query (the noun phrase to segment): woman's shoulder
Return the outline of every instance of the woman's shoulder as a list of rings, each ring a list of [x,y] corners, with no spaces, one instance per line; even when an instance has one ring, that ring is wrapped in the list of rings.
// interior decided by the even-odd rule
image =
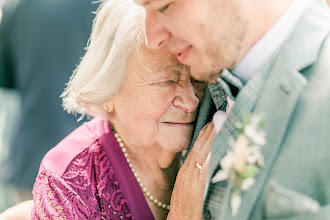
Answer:
[[[46,219],[65,216],[65,219],[99,219],[102,212],[99,210],[103,210],[107,207],[102,207],[102,204],[105,204],[103,197],[110,198],[111,192],[113,191],[114,181],[112,169],[103,149],[103,146],[95,143],[91,147],[87,148],[73,158],[71,161],[66,167],[64,172],[59,174],[51,170],[47,167],[41,170],[36,179],[33,189],[34,205],[32,213],[32,219]],[[102,194],[98,194],[99,190]],[[103,203],[100,203],[101,198]]]
[[[39,170],[39,174],[44,170],[48,170],[58,176],[62,176],[69,166],[78,161],[82,162],[88,160],[90,156],[104,154],[104,150],[102,146],[102,141],[100,141],[100,138],[113,135],[109,122],[105,119],[101,118],[95,118],[90,121],[85,123],[76,129],[53,148],[46,154],[41,163]]]
[[[118,181],[114,174],[114,170],[107,155],[109,152],[105,148],[113,145],[115,138],[107,121],[99,118],[91,121],[78,128],[71,134],[48,153],[44,158],[33,188],[33,195],[35,203],[32,213],[32,219],[42,219],[65,216],[68,219],[100,219],[102,215],[110,216],[109,219],[124,219],[125,216],[132,216]]]

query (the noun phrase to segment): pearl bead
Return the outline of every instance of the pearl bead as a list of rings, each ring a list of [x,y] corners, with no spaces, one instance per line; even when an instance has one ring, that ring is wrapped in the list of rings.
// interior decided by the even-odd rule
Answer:
[[[170,205],[163,204],[163,203],[159,201],[151,195],[150,194],[147,189],[141,181],[141,180],[142,179],[138,178],[138,174],[136,173],[134,167],[133,169],[131,162],[130,164],[130,160],[128,157],[127,150],[124,145],[124,143],[122,143],[122,140],[117,132],[113,135],[116,137],[118,143],[121,148],[128,163],[128,164],[132,171],[136,179],[139,184],[141,189],[149,200],[159,207],[165,209],[169,210],[170,209]]]

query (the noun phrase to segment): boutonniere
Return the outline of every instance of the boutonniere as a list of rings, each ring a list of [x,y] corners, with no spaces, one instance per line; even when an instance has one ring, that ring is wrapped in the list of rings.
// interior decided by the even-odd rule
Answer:
[[[264,128],[266,121],[263,114],[249,114],[244,117],[242,122],[235,124],[238,133],[237,140],[229,140],[230,148],[225,156],[220,161],[221,170],[218,171],[216,175],[212,179],[212,183],[226,180],[234,186],[230,203],[233,217],[236,215],[241,204],[241,192],[249,190],[254,185],[255,181],[254,177],[261,171],[264,165],[264,159],[260,149],[264,145],[266,144],[266,135]]]

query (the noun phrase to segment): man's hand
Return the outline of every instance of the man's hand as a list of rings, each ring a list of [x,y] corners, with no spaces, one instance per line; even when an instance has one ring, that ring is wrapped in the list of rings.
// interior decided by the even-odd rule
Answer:
[[[168,215],[167,220],[180,220],[184,219],[195,220],[202,220],[202,214],[203,198],[206,179],[209,162],[210,154],[209,155],[210,150],[215,134],[213,122],[210,122],[202,129],[195,143],[184,164],[179,171],[175,184],[172,195],[171,200],[170,211]]]

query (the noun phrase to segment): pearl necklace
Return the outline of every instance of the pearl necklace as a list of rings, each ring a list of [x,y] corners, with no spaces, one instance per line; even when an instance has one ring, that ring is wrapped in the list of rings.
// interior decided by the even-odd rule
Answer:
[[[114,132],[114,134],[125,157],[137,181],[145,196],[152,202],[160,208],[167,210],[171,209],[169,203],[168,205],[164,203],[160,202],[160,201],[153,197],[144,185],[136,172],[132,166],[132,165],[128,156],[127,152],[126,152],[127,150],[122,140],[117,132]]]

